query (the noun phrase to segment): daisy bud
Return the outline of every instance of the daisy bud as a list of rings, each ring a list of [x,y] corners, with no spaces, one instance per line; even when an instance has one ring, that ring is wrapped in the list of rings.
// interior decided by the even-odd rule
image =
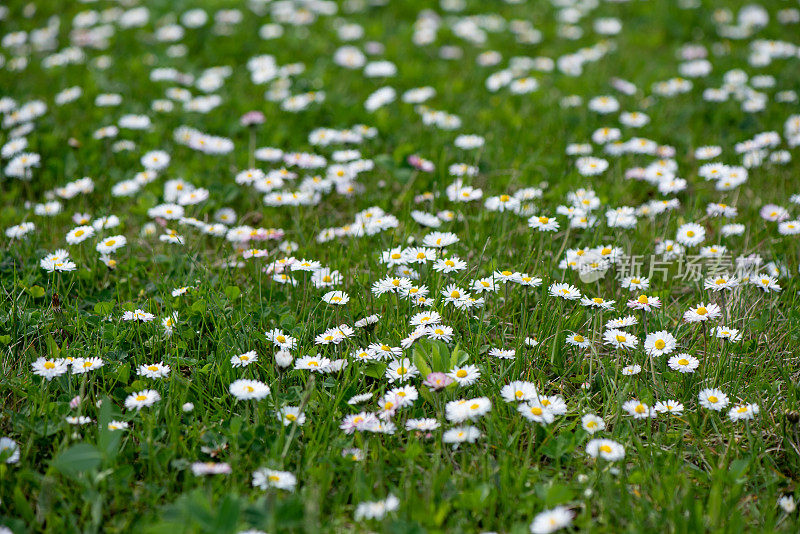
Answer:
[[[75,396],[70,402],[70,408],[73,409],[77,408],[80,404],[81,400],[80,396]]]
[[[293,357],[289,351],[278,351],[275,355],[275,361],[278,366],[283,368],[287,367],[291,365],[293,361]]]
[[[194,404],[190,402],[186,402],[188,403],[183,404],[182,409],[183,412],[188,413],[193,411],[194,409]]]
[[[265,123],[265,117],[263,113],[259,111],[251,111],[246,113],[241,117],[240,122],[242,126],[254,126]]]

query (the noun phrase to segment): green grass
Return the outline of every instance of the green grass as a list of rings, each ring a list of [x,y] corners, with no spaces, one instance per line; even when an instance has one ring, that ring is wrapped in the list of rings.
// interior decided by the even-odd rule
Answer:
[[[30,182],[0,174],[0,433],[19,444],[19,462],[0,465],[0,523],[15,532],[315,532],[526,532],[538,513],[563,504],[575,515],[571,529],[604,532],[797,532],[797,515],[777,506],[778,497],[798,494],[800,456],[798,344],[800,333],[797,236],[783,236],[758,214],[763,204],[779,204],[796,220],[800,209],[789,197],[800,192],[798,151],[788,145],[783,125],[799,104],[775,101],[776,92],[800,88],[798,58],[778,59],[761,68],[747,64],[754,39],[796,42],[798,24],[780,24],[776,15],[791,2],[766,3],[771,22],[744,40],[720,38],[712,13],[726,5],[736,13],[744,2],[706,2],[692,10],[670,2],[602,3],[576,23],[584,32],[577,41],[559,37],[558,9],[548,2],[500,3],[468,0],[463,13],[444,13],[437,2],[401,1],[320,17],[308,26],[285,25],[283,38],[260,40],[257,29],[274,19],[228,1],[150,1],[147,26],[115,30],[106,49],[85,48],[85,63],[44,69],[41,59],[68,46],[73,17],[82,10],[114,8],[116,1],[63,6],[42,2],[31,17],[24,16],[25,2],[11,1],[1,33],[45,27],[50,16],[59,15],[58,45],[51,51],[3,49],[0,97],[47,102],[48,113],[37,119],[26,150],[42,156]],[[685,222],[700,222],[708,232],[704,245],[723,244],[732,258],[753,254],[786,267],[773,294],[744,283],[723,302],[698,280],[679,279],[677,262],[646,291],[663,302],[644,322],[625,302],[639,295],[623,289],[613,272],[590,284],[558,266],[567,249],[614,244],[626,254],[648,257]],[[249,163],[249,133],[238,117],[255,108],[267,121],[255,129],[256,145],[331,156],[339,148],[356,148],[375,168],[357,175],[358,194],[325,193],[315,206],[266,207],[261,194],[233,180]],[[284,241],[299,244],[291,256],[315,260],[342,273],[342,283],[317,290],[307,274],[295,272],[297,287],[277,283],[262,269],[285,255],[274,240],[254,243],[270,252],[267,258],[243,259],[236,245],[173,220],[167,225],[185,237],[181,246],[143,235],[149,209],[163,202],[165,181],[178,178],[210,191],[208,201],[186,207],[186,215],[209,222],[220,207],[234,208],[240,224],[284,230]],[[447,372],[455,363],[477,365],[482,375],[475,385],[429,393],[422,374],[410,381],[420,398],[394,415],[395,434],[345,433],[338,427],[348,414],[379,411],[378,400],[392,387],[383,376],[387,362],[359,362],[349,354],[376,341],[394,346],[411,333],[410,316],[425,309],[437,310],[455,335],[450,343],[420,340],[402,353],[420,368]],[[429,292],[429,309],[370,291],[374,282],[393,272],[379,261],[380,251],[419,244],[430,231],[413,220],[411,211],[453,210],[456,217],[439,228],[461,239],[445,251],[466,261],[469,268],[449,275],[416,265]],[[652,184],[623,178],[627,169],[651,164],[653,155],[610,156],[596,143],[592,154],[609,160],[609,169],[597,177],[581,177],[566,149],[570,143],[590,143],[592,132],[605,125],[676,148],[677,175],[688,181],[688,189],[664,198]],[[593,189],[600,200],[596,227],[571,230],[561,214],[557,233],[538,234],[521,215],[487,211],[484,200],[527,187],[543,188],[535,212],[552,216],[576,188]],[[723,164],[741,165],[735,145],[765,131],[778,131],[793,161],[750,168],[747,183],[723,193],[699,175],[695,148],[719,144]],[[517,56],[559,58],[604,41],[615,47],[576,77],[558,72],[533,72],[540,89],[526,95],[487,91],[484,80]],[[206,68],[229,65],[234,70],[217,92],[223,103],[206,115],[182,110],[154,113],[150,104],[178,83],[150,81],[150,71],[160,65],[198,76]],[[263,98],[269,86],[252,84],[246,62],[270,53],[279,65],[302,62],[306,71],[292,76],[291,94],[324,90],[326,99],[294,114]],[[707,103],[701,95],[732,69],[775,76],[764,110],[746,113],[739,102]],[[466,312],[444,302],[440,290],[508,269],[543,278],[538,289],[510,283],[485,296],[485,307]],[[541,44],[521,44],[508,29],[488,33],[484,45],[472,44],[454,34],[450,18],[489,13],[508,21],[529,20],[544,35]],[[542,395],[562,395],[568,410],[546,426],[528,421],[499,392],[512,380],[530,380]],[[398,70],[394,78],[372,79],[335,65],[332,55],[342,44],[363,45],[378,40]],[[482,433],[476,443],[443,444],[446,402],[484,396],[492,400],[492,411],[470,423]],[[706,45],[713,70],[684,94],[668,97],[653,94],[652,85],[677,76],[683,44]],[[340,372],[320,374],[275,365],[276,347],[264,335],[275,327],[299,339],[292,355],[350,359]],[[356,214],[374,205],[399,218],[398,227],[370,236],[315,240],[321,230],[351,224]],[[698,372],[682,375],[643,351],[645,333],[666,329],[677,338],[677,349],[700,359]],[[169,57],[153,30],[198,6],[205,7],[213,21],[184,33],[185,57]],[[710,301],[724,304],[728,320],[709,323],[739,329],[743,339],[725,343],[682,319],[685,310]],[[438,92],[426,105],[461,117],[462,128],[450,131],[428,126],[401,96],[407,89],[430,85]],[[681,206],[624,230],[606,225],[605,210],[675,197]],[[150,150],[166,150],[172,162],[132,197],[114,197],[110,187],[142,170],[140,157]],[[236,147],[229,155],[206,155],[175,142],[172,134],[181,124],[231,139]],[[347,128],[358,124],[374,126],[378,135],[358,145],[312,146],[307,135],[317,127]],[[96,358],[105,362],[98,370],[46,380],[31,371],[36,358]],[[65,243],[74,212],[118,216],[122,224],[74,246]],[[447,200],[448,165],[463,162],[480,168],[466,183],[484,190],[480,201],[456,204]],[[85,176],[94,179],[94,192],[62,200],[63,210],[52,218],[33,214],[52,189]],[[635,313],[638,348],[622,353],[602,343],[605,321]],[[652,121],[638,130],[619,125],[618,114],[600,115],[586,108],[591,97],[607,94],[619,98],[621,111],[644,111]],[[549,296],[548,286],[561,281],[576,285],[584,295],[617,301],[613,311],[602,312]],[[686,406],[682,415],[633,420],[621,405],[634,397],[650,405],[673,398]],[[370,314],[382,315],[377,324],[336,345],[314,345],[315,336],[342,323],[350,325]],[[118,140],[93,140],[92,133],[129,113],[149,115],[154,125],[147,131],[120,130]],[[414,22],[423,8],[434,8],[443,17],[435,45],[413,45]],[[253,488],[252,473],[264,467],[292,473],[298,481],[295,491]],[[613,463],[587,457],[585,446],[592,437],[609,438],[625,446],[625,459]],[[228,386],[239,378],[259,379],[272,389],[264,400],[237,401]],[[356,520],[357,505],[396,495],[400,507],[379,520]],[[128,237],[112,270],[98,259],[95,243],[117,233]],[[68,249],[77,271],[48,274],[38,261],[60,247]],[[227,36],[214,34],[213,13],[234,6],[245,15]],[[362,106],[369,94],[388,84],[399,93],[396,101],[370,114]],[[698,391],[719,387],[732,403],[719,413],[698,406]],[[127,396],[145,389],[158,390],[162,400],[139,411],[124,409]],[[761,412],[751,421],[731,423],[726,414],[739,401],[758,404]],[[194,476],[190,466],[197,461],[227,462],[229,475]],[[283,406],[303,406],[306,424],[284,426],[274,413]],[[618,17],[622,33],[604,38],[591,29],[599,17]],[[161,361],[172,368],[167,378],[149,379],[136,374],[139,366]],[[406,419],[435,417],[442,427],[429,433],[404,430]],[[365,37],[346,43],[336,36],[342,20],[361,24]],[[706,216],[711,201],[735,205],[739,214],[731,220]],[[466,152],[452,145],[458,134],[482,135],[486,146]],[[580,424],[585,412],[604,417],[606,430],[590,437]],[[9,240],[4,230],[27,220],[37,226],[25,239]],[[53,102],[57,92],[78,84],[82,97],[61,107]],[[330,288],[347,292],[351,302],[335,308],[320,299]],[[124,97],[120,107],[95,107],[95,95],[113,91]],[[406,160],[413,153],[435,162],[434,173],[417,172]],[[639,91],[628,97],[609,86],[614,76],[634,82]],[[151,323],[123,322],[122,314],[139,308],[155,315]],[[497,66],[479,66],[475,58],[489,49],[503,54]],[[258,362],[233,369],[230,357],[253,350]],[[742,236],[723,237],[719,229],[729,221],[746,225]],[[439,59],[441,45],[461,46],[461,61]],[[565,343],[573,331],[593,341],[582,351]],[[502,360],[488,354],[492,348],[516,349],[516,359]],[[123,138],[135,142],[135,150],[114,152],[110,145]],[[348,398],[367,391],[375,394],[362,406],[348,405]],[[26,69],[9,71],[9,60],[28,53]],[[567,95],[581,95],[584,104],[566,109],[559,104]],[[176,312],[178,319],[170,337],[160,321]],[[129,430],[109,432],[110,420],[128,421]],[[640,364],[641,374],[622,376],[622,365]],[[65,416],[89,416],[86,425],[69,425]],[[362,450],[360,461],[342,456],[353,447]],[[11,127],[0,130],[0,145],[8,142]],[[191,285],[187,294],[172,298],[172,290]],[[110,68],[97,67],[99,56],[109,56]],[[416,204],[424,191],[439,195]],[[281,166],[259,161],[265,172]]]

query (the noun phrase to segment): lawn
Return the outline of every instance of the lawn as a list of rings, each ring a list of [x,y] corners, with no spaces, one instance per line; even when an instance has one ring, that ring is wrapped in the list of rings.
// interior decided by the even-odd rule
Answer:
[[[0,534],[59,533],[501,532],[797,532],[800,485],[800,10],[797,2],[536,0],[347,0],[91,0],[56,2],[9,0],[0,14]]]

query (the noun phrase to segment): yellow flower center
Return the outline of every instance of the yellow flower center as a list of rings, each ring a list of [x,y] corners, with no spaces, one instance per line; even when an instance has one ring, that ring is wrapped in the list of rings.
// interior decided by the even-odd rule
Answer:
[[[147,399],[146,395],[142,395],[140,394],[135,397],[136,400],[142,402],[140,401],[144,401]]]
[[[666,344],[663,340],[659,339],[654,343],[654,347],[658,350],[661,350],[665,348]]]
[[[602,452],[607,453],[607,454],[612,452],[612,450],[610,446],[606,444],[603,445],[599,447],[599,449]]]
[[[711,403],[717,403],[719,399],[715,396],[714,397],[713,395],[708,397],[708,401]]]
[[[533,415],[539,416],[543,414],[543,411],[540,407],[536,406],[535,406],[530,409],[530,410]]]
[[[462,378],[466,377],[468,373],[464,370],[462,369],[456,372],[456,375],[458,378]]]
[[[697,314],[700,315],[706,315],[708,312],[706,308],[701,306],[696,311]]]

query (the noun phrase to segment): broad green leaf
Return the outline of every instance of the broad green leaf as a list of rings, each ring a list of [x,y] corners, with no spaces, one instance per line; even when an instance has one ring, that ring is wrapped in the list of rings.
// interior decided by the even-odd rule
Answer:
[[[413,355],[413,363],[419,371],[422,377],[425,377],[432,372],[430,366],[426,360],[421,350],[415,348]]]
[[[99,412],[98,421],[98,447],[107,460],[112,460],[116,457],[119,450],[119,446],[122,436],[122,432],[108,430],[108,424],[113,420],[112,413],[112,403],[108,397],[103,397]]]
[[[96,469],[100,466],[102,459],[101,452],[93,445],[86,443],[79,443],[61,452],[53,459],[52,464],[57,470],[66,476],[74,478],[85,472]]]
[[[45,339],[46,344],[48,349],[48,352],[52,358],[59,358],[61,353],[61,349],[55,341],[52,335],[48,335]]]
[[[43,297],[45,294],[45,290],[41,286],[35,285],[27,289],[28,294],[35,299]]]
[[[551,485],[547,491],[545,500],[548,507],[551,507],[568,502],[573,498],[574,494],[567,486],[555,483]]]
[[[105,316],[109,315],[112,313],[114,306],[114,302],[105,301],[103,302],[99,302],[94,305],[94,310],[98,315]]]
[[[126,363],[122,363],[117,368],[117,374],[116,376],[117,380],[126,385],[130,376],[130,364]]]
[[[366,366],[364,373],[372,378],[379,379],[383,378],[386,369],[386,365],[381,363],[373,362]]]
[[[225,294],[227,298],[231,301],[238,299],[241,295],[241,291],[239,287],[235,286],[227,286],[225,289]]]

